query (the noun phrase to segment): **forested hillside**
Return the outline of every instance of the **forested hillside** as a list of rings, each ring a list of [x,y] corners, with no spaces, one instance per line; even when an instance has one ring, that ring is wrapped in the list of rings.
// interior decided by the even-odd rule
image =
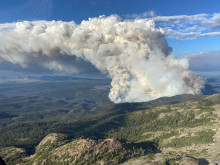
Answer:
[[[92,109],[80,117],[63,121],[55,122],[54,121],[48,122],[36,123],[31,126],[29,122],[11,130],[9,137],[19,133],[16,129],[23,128],[30,130],[34,128],[44,130],[41,135],[52,132],[62,134],[49,134],[50,139],[58,139],[54,137],[59,137],[57,143],[55,140],[51,145],[51,140],[45,143],[45,139],[37,147],[34,155],[27,159],[28,153],[23,150],[17,148],[29,146],[26,143],[29,139],[19,139],[25,143],[20,146],[15,144],[16,148],[12,149],[11,147],[1,149],[1,153],[7,162],[18,162],[26,164],[37,162],[38,164],[56,163],[62,163],[83,164],[90,161],[97,165],[100,161],[109,164],[117,164],[121,163],[130,164],[134,164],[133,161],[138,161],[147,163],[151,163],[157,161],[161,162],[190,161],[218,161],[220,153],[218,148],[219,134],[218,129],[220,125],[219,119],[220,109],[220,94],[210,96],[172,105],[170,104],[159,106],[153,103],[158,101],[146,103],[118,104]],[[103,149],[102,147],[99,149],[100,153],[95,150],[106,143],[106,139],[110,139],[118,144],[119,148],[111,147],[116,150]],[[74,153],[76,149],[74,147],[77,142],[77,147],[82,147],[75,156],[66,154],[69,152]],[[42,146],[43,142],[48,150],[45,152],[39,150]],[[11,155],[4,154],[7,150],[11,151]],[[86,143],[84,148],[80,145]],[[40,143],[37,139],[35,144]],[[39,132],[38,129],[32,132]],[[33,138],[30,133],[29,138]],[[28,132],[23,131],[24,135]]]

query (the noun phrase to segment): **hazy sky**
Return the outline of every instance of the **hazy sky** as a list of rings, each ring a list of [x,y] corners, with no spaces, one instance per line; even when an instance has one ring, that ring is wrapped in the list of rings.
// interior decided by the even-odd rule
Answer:
[[[220,70],[220,62],[215,62],[220,60],[220,2],[219,0],[0,0],[0,24],[10,23],[27,20],[29,21],[42,20],[51,20],[74,21],[79,24],[84,20],[87,20],[91,17],[97,17],[101,15],[108,15],[116,14],[125,19],[146,18],[154,20],[157,27],[163,27],[168,43],[173,49],[172,54],[179,56],[180,55],[188,55],[193,54],[191,65],[195,63],[203,63],[203,72],[206,67],[206,63],[208,60],[207,70],[212,70],[212,56],[209,55],[213,53],[215,70]],[[194,66],[192,68],[198,71],[199,69]],[[5,64],[0,67],[1,68],[5,68]],[[205,56],[211,57],[209,58],[203,56]]]

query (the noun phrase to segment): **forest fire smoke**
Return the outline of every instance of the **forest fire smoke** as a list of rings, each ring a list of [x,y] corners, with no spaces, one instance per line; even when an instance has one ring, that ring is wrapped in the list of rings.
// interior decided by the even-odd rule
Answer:
[[[184,58],[180,59],[170,55],[171,50],[166,41],[163,30],[155,27],[154,22],[146,19],[128,20],[123,20],[115,15],[107,17],[102,16],[84,21],[79,25],[73,22],[51,21],[37,21],[29,22],[27,21],[0,25],[0,62],[8,62],[20,65],[27,69],[31,64],[36,62],[43,67],[60,71],[64,70],[68,70],[69,65],[65,65],[65,61],[59,59],[63,56],[68,56],[85,60],[90,62],[98,69],[109,76],[112,80],[109,98],[116,103],[123,102],[138,102],[151,100],[163,96],[170,96],[187,93],[188,94],[198,94],[203,86],[204,82],[200,76],[188,70],[189,64],[188,60]]]

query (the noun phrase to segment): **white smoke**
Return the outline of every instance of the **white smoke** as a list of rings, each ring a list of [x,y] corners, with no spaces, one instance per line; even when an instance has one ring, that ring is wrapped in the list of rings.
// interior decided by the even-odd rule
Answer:
[[[14,24],[0,25],[0,57],[1,61],[5,61],[20,65],[23,67],[28,67],[33,63],[37,63],[44,67],[56,70],[74,70],[74,64],[72,67],[59,60],[64,56],[75,56],[75,58],[80,58],[90,62],[103,73],[108,74],[112,81],[112,87],[108,98],[115,102],[129,102],[148,101],[163,96],[171,96],[184,93],[193,94],[198,94],[203,86],[203,80],[196,74],[188,70],[189,64],[187,59],[180,59],[169,55],[171,49],[168,45],[165,39],[163,30],[159,28],[155,28],[154,22],[146,19],[130,20],[123,20],[115,15],[107,17],[101,16],[98,18],[92,18],[87,21],[83,21],[79,26],[73,22],[51,21],[18,22]]]

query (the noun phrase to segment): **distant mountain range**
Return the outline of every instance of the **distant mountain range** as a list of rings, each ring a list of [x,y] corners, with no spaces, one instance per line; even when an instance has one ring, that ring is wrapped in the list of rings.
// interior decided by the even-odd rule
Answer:
[[[26,81],[30,81],[30,80],[34,81],[38,80],[43,81],[65,81],[80,80],[92,80],[103,79],[101,80],[105,79],[109,79],[107,78],[94,78],[84,77],[80,77],[64,76],[28,76],[24,77],[10,77],[12,78],[6,77],[0,77],[0,80],[5,82],[10,81],[10,82],[15,81],[21,81],[19,82]]]
[[[28,76],[27,79],[37,80],[48,81],[63,81],[78,80],[92,80],[92,78],[81,78],[77,77],[63,76],[38,76],[40,77],[34,76]]]

